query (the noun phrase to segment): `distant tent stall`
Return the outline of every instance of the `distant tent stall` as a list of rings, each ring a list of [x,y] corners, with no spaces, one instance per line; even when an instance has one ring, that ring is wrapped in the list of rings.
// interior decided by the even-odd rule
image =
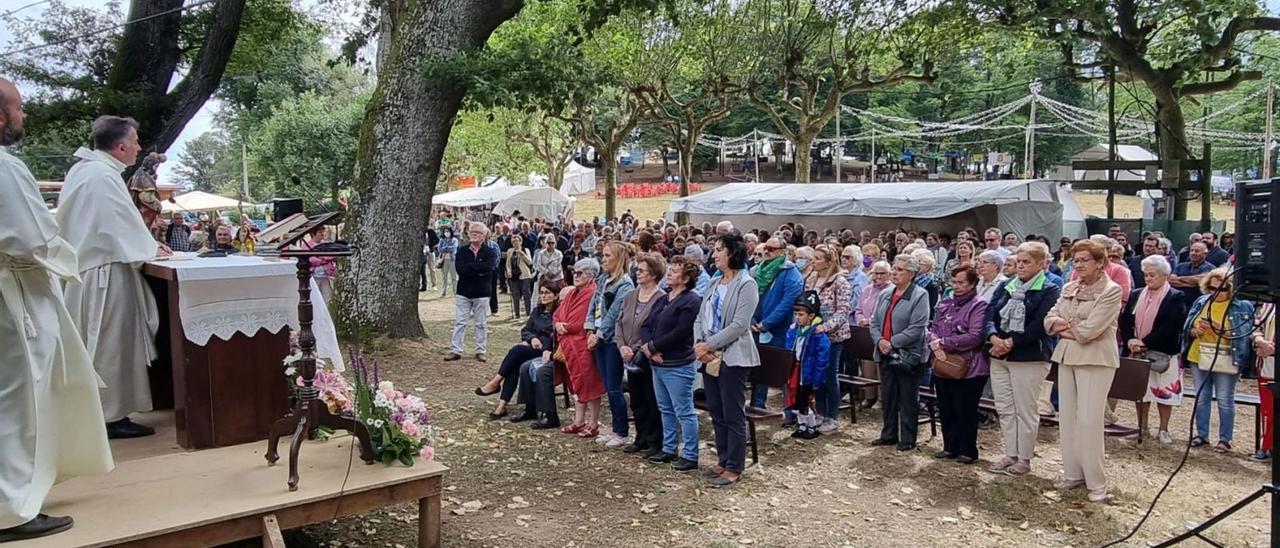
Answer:
[[[167,200],[161,200],[163,213],[184,212],[191,212],[195,213],[212,211],[235,210],[243,206],[248,207],[255,207],[252,203],[200,191],[194,191],[179,195]]]
[[[818,231],[856,227],[874,232],[895,229],[954,233],[966,227],[982,228],[991,226],[1021,234],[1047,235],[1053,242],[1063,235],[1081,238],[1084,234],[1083,217],[1070,192],[1047,180],[1007,180],[942,183],[819,184],[761,183],[733,183],[689,197],[676,199],[669,204],[668,215],[687,212],[692,223],[732,221],[736,227],[775,229],[784,222],[793,221]]]
[[[528,218],[554,219],[572,210],[573,200],[560,191],[547,187],[537,188],[520,185],[516,186],[493,186],[461,189],[432,197],[432,205],[456,207],[484,207],[499,215],[508,215],[515,211]]]

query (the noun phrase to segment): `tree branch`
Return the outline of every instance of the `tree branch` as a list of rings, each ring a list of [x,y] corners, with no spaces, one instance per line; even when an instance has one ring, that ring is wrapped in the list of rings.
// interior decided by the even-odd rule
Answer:
[[[186,77],[164,97],[166,105],[163,128],[154,141],[156,150],[164,151],[173,143],[186,125],[196,114],[218,87],[236,44],[246,0],[219,0],[213,9],[212,22],[198,56]]]
[[[1205,50],[1206,57],[1211,60],[1223,59],[1232,49],[1239,35],[1245,32],[1256,31],[1280,31],[1280,18],[1274,17],[1236,17],[1229,22],[1224,30],[1220,39],[1217,44]]]
[[[1202,95],[1225,91],[1232,89],[1244,81],[1255,80],[1260,80],[1262,76],[1261,71],[1243,70],[1238,70],[1228,75],[1226,79],[1210,82],[1202,82],[1187,84],[1179,89],[1179,96],[1187,96]]]

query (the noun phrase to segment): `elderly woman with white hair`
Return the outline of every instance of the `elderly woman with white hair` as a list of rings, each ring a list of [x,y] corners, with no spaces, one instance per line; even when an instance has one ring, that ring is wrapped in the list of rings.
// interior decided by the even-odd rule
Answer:
[[[1152,402],[1157,404],[1159,419],[1158,441],[1163,444],[1173,443],[1168,427],[1173,406],[1180,405],[1182,398],[1182,374],[1180,366],[1179,332],[1175,329],[1157,329],[1156,326],[1182,325],[1186,320],[1184,293],[1168,284],[1171,268],[1166,258],[1157,254],[1148,256],[1140,262],[1145,287],[1134,290],[1119,319],[1119,327],[1123,355],[1151,361],[1147,393],[1137,405],[1140,432],[1146,433],[1148,425],[1148,411]]]
[[[931,314],[940,299],[941,293],[941,286],[933,273],[936,263],[934,255],[927,248],[919,247],[909,252],[920,264],[920,268],[912,282],[926,291],[929,298],[929,307]]]
[[[1003,273],[1006,260],[1004,255],[992,250],[987,250],[978,255],[975,264],[979,279],[975,289],[978,293],[978,297],[989,302],[996,289],[1009,280]]]
[[[871,337],[875,347],[873,355],[879,365],[883,406],[884,411],[882,430],[878,438],[870,443],[875,446],[894,445],[900,451],[914,450],[916,446],[918,423],[917,419],[919,395],[918,384],[928,359],[925,343],[926,333],[932,310],[927,292],[912,282],[922,270],[921,262],[911,255],[901,254],[894,258],[892,277],[892,288],[886,290],[878,297],[876,310],[871,320]]]
[[[691,244],[684,247],[683,254],[699,266],[699,273],[695,285],[692,292],[700,298],[705,296],[711,282],[711,277],[703,266],[706,261],[702,248],[695,244]],[[664,290],[668,290],[669,288],[664,278],[661,285]]]

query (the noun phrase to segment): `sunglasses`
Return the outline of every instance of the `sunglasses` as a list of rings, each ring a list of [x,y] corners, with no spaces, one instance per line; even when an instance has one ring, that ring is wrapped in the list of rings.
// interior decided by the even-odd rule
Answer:
[[[998,238],[987,238],[984,240],[989,241],[998,241]]]
[[[1207,291],[1211,293],[1215,293],[1223,290],[1223,286],[1219,285],[1214,285],[1216,286],[1209,286],[1207,287]]]

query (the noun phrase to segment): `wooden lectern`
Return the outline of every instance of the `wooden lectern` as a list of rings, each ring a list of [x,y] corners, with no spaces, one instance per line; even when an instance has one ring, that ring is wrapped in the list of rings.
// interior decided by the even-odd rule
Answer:
[[[334,416],[325,405],[318,403],[319,392],[313,385],[316,369],[315,338],[312,332],[313,306],[310,298],[312,271],[310,258],[350,256],[352,252],[344,243],[327,243],[310,250],[290,249],[314,229],[337,217],[340,213],[330,212],[316,217],[284,236],[277,248],[281,257],[288,257],[297,259],[299,303],[298,317],[299,325],[298,342],[302,356],[298,363],[303,383],[293,410],[285,416],[275,421],[271,427],[265,457],[269,465],[274,465],[279,458],[277,447],[281,436],[292,433],[289,456],[289,491],[295,491],[299,482],[298,459],[302,441],[310,435],[312,429],[322,426],[335,430],[348,430],[359,445],[361,459],[367,464],[374,463],[374,453],[366,426],[353,415],[342,413]]]

